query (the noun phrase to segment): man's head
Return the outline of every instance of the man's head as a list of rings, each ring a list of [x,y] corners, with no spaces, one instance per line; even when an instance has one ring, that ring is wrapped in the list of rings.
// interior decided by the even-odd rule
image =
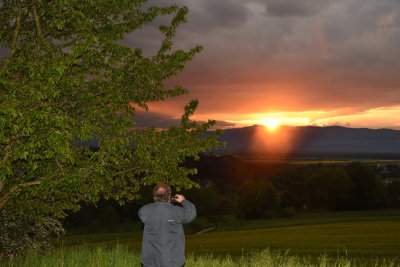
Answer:
[[[171,193],[171,188],[167,185],[163,184],[159,184],[155,186],[153,190],[153,197],[155,202],[168,202],[170,201]]]

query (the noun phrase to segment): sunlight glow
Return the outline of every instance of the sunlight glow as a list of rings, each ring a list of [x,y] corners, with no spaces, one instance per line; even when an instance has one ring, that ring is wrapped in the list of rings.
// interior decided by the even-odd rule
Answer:
[[[269,119],[265,121],[261,121],[261,124],[265,126],[270,130],[274,130],[278,128],[279,125],[280,127],[280,121],[277,119]]]
[[[308,125],[312,122],[309,117],[303,116],[309,114],[281,113],[268,113],[266,114],[251,114],[247,115],[248,119],[242,120],[230,121],[233,123],[240,125],[252,125],[256,124],[265,126],[269,130],[277,130],[281,126],[301,126]]]
[[[353,128],[366,128],[379,129],[383,128],[396,129],[400,129],[400,123],[398,119],[400,116],[400,106],[389,106],[360,111],[349,108],[345,108],[333,110],[313,110],[293,112],[277,112],[259,113],[235,114],[235,119],[226,120],[233,115],[227,114],[222,114],[219,116],[206,114],[209,118],[211,116],[215,119],[231,124],[223,128],[247,127],[254,125],[263,125],[268,132],[274,133],[278,133],[280,128],[284,126],[317,126],[321,127],[332,126],[341,126]],[[196,119],[206,120],[207,117]]]

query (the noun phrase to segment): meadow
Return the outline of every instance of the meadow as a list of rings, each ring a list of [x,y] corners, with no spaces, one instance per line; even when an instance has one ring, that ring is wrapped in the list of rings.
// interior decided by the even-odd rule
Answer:
[[[261,251],[255,251],[238,258],[234,258],[230,256],[215,256],[211,254],[203,255],[188,254],[185,267],[211,267],[215,266],[222,267],[264,267],[268,266],[291,267],[311,267],[318,266],[323,267],[332,266],[339,267],[362,266],[376,266],[393,267],[398,266],[398,261],[391,259],[385,259],[377,258],[367,261],[363,261],[346,257],[329,257],[326,255],[322,255],[315,259],[310,257],[292,256],[282,252],[265,249]],[[79,249],[60,249],[52,253],[47,253],[43,255],[36,253],[31,253],[23,258],[0,262],[0,266],[9,267],[56,267],[60,266],[77,267],[124,267],[129,266],[136,267],[140,267],[140,255],[131,251],[125,247],[119,245],[109,249],[100,246],[91,249],[87,247],[82,247]]]
[[[398,266],[400,262],[400,210],[381,210],[380,211],[330,212],[297,215],[296,217],[246,221],[233,219],[234,217],[226,216],[220,219],[219,226],[213,231],[202,234],[195,234],[191,229],[199,228],[199,224],[206,228],[214,225],[205,218],[199,218],[193,222],[192,226],[198,224],[194,228],[189,224],[186,228],[187,235],[186,242],[188,261],[186,266]],[[9,262],[5,266],[138,266],[141,238],[141,231],[134,232],[92,234],[88,235],[74,235],[66,236],[60,240],[59,247],[56,251],[42,256],[32,253],[26,258]]]

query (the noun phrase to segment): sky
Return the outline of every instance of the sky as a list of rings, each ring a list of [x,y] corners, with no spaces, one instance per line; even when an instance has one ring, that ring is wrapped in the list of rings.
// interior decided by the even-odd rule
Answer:
[[[175,3],[189,8],[188,22],[180,26],[174,42],[175,49],[188,49],[199,43],[205,50],[197,55],[176,78],[166,82],[168,86],[178,84],[188,89],[190,94],[151,104],[148,112],[138,110],[136,118],[138,126],[166,127],[177,124],[185,106],[191,99],[199,99],[200,105],[192,119],[199,121],[216,120],[218,128],[242,127],[257,124],[302,126],[306,125],[325,126],[336,125],[355,128],[387,128],[400,130],[400,31],[400,0],[169,0],[149,0],[146,6],[165,6]],[[140,31],[129,34],[121,42],[129,46],[142,48],[145,55],[152,56],[159,47],[162,36],[158,30],[159,25],[169,23],[171,18],[166,16],[155,20]]]
[[[201,102],[193,118],[200,121],[210,119],[217,120],[220,128],[239,127],[256,124],[312,125],[323,126],[337,125],[355,128],[383,128],[400,129],[400,12],[400,0],[394,0],[251,0],[151,0],[148,4],[161,5],[173,3],[189,7],[188,22],[180,26],[174,42],[176,49],[186,49],[200,43],[205,50],[193,59],[179,76],[167,84],[180,84],[189,90],[189,95],[151,104],[149,113],[138,112],[138,124],[166,125],[179,118],[186,103],[191,99],[197,99]],[[123,42],[133,47],[143,47],[145,53],[152,56],[161,38],[157,28],[160,23],[168,23],[169,18],[163,17],[147,26],[141,32],[129,34]]]

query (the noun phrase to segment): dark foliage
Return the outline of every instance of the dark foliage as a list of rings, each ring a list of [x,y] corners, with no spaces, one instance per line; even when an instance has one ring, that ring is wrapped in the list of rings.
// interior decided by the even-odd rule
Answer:
[[[233,156],[224,156],[202,155],[199,161],[186,160],[185,166],[198,169],[198,174],[191,176],[192,180],[200,184],[200,188],[182,191],[185,196],[196,204],[199,216],[207,217],[209,221],[213,221],[217,227],[223,214],[236,214],[239,218],[248,219],[279,217],[291,217],[299,211],[327,210],[331,211],[342,210],[360,210],[389,207],[400,207],[400,183],[396,181],[387,185],[383,183],[378,169],[356,162],[345,165],[325,166],[323,164],[301,165],[258,163],[249,162]],[[133,220],[137,220],[137,210],[146,203],[152,202],[151,193],[151,187],[141,189],[142,199],[120,206],[111,201],[102,201],[96,206],[84,206],[81,211],[70,216],[67,220],[69,227],[80,225],[89,225],[94,222],[105,225],[105,229],[110,229],[113,223]],[[391,167],[394,171],[397,167]]]
[[[56,218],[48,216],[40,216],[34,217],[23,214],[19,214],[15,216],[10,216],[4,208],[0,213],[0,251],[8,256],[17,256],[22,254],[28,249],[40,251],[44,249],[50,248],[52,244],[49,238],[59,236],[64,234],[64,230],[60,221]]]

